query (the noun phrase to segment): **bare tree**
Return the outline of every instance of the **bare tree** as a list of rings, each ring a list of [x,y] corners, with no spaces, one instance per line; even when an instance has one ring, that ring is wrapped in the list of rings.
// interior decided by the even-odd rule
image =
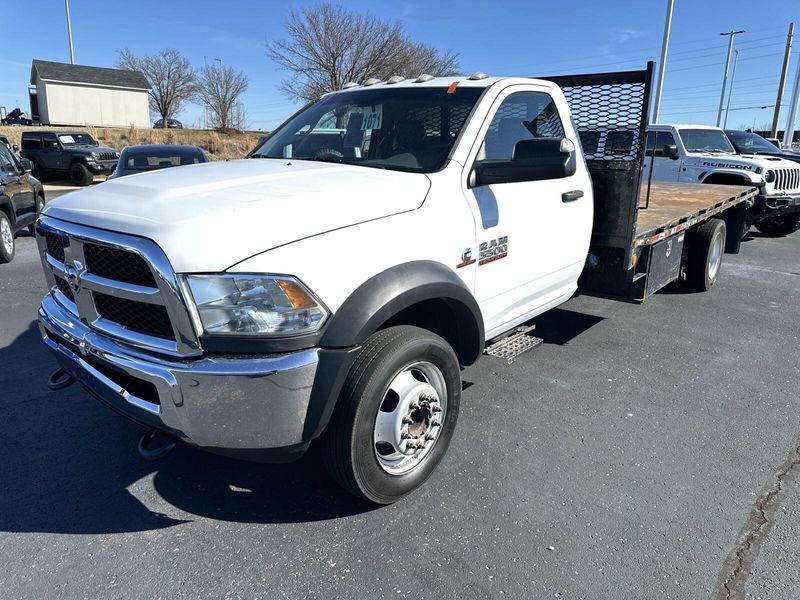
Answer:
[[[328,3],[324,3],[316,7],[290,11],[286,24],[287,38],[273,41],[268,47],[268,56],[291,75],[283,84],[283,90],[290,98],[308,101],[316,100],[323,94],[340,88],[346,83],[352,81],[361,82],[370,77],[387,78],[394,75],[410,77],[425,72],[435,76],[454,74],[458,68],[458,55],[450,52],[440,53],[431,46],[409,40],[401,25],[384,21],[370,15],[361,15]]]
[[[232,67],[219,65],[220,66],[205,65],[200,74],[198,90],[198,97],[208,112],[210,124],[213,128],[226,129],[241,129],[245,128],[246,113],[239,97],[249,88],[249,79],[244,73],[235,71]]]
[[[197,87],[197,81],[196,74],[188,59],[181,55],[179,51],[174,49],[165,49],[153,55],[136,56],[128,48],[118,51],[117,67],[142,72],[151,87],[149,94],[150,107],[152,111],[159,114],[166,128],[168,118],[174,117],[186,103],[194,97]]]

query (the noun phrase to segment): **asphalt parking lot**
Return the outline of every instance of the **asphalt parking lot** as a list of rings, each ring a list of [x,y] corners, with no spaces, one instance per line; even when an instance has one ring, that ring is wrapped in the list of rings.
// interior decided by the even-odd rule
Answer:
[[[293,465],[273,466],[237,462],[181,447],[159,462],[144,462],[135,451],[142,429],[100,406],[76,385],[56,394],[44,386],[54,364],[40,341],[34,315],[44,284],[33,239],[23,234],[13,263],[0,266],[0,551],[0,598],[552,598],[575,599],[800,598],[800,486],[796,470],[800,457],[800,357],[800,235],[774,240],[751,235],[739,256],[726,256],[720,283],[708,294],[659,293],[640,306],[587,297],[577,297],[536,321],[545,344],[509,365],[486,356],[463,374],[468,386],[454,442],[435,476],[418,492],[393,506],[377,508],[357,503],[337,489],[310,456]]]

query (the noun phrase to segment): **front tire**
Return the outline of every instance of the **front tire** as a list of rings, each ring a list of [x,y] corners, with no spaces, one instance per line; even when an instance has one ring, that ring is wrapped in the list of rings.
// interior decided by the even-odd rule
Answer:
[[[37,196],[36,201],[35,214],[37,219],[43,207],[44,202],[43,197]],[[36,224],[34,220],[34,223],[28,226],[28,229],[31,236],[35,237]]]
[[[461,380],[459,362],[453,350],[445,340],[429,331],[412,326],[396,326],[380,331],[368,338],[349,373],[332,420],[321,439],[323,461],[334,480],[353,495],[376,504],[390,504],[413,492],[430,476],[446,452],[455,428],[459,412],[461,392]]]
[[[15,253],[15,243],[13,231],[9,217],[5,212],[0,211],[0,263],[9,263],[13,260]]]
[[[689,245],[686,269],[686,282],[689,288],[695,291],[708,291],[715,283],[719,275],[726,238],[726,226],[724,221],[720,219],[710,219],[686,233]]]
[[[800,213],[760,220],[755,225],[760,232],[771,237],[779,237],[788,235],[797,232],[800,228]]]
[[[91,184],[93,180],[93,175],[85,165],[81,163],[74,163],[70,168],[70,178],[75,185],[82,186],[87,186]]]

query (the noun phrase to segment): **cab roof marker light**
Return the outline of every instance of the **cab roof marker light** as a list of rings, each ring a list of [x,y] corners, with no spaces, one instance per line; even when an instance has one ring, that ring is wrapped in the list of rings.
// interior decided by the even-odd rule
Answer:
[[[487,74],[483,72],[478,71],[471,74],[468,78],[468,80],[482,80],[487,78]]]
[[[405,80],[405,78],[401,76],[396,75],[389,78],[386,82],[388,84],[393,84],[401,82]]]
[[[377,78],[369,78],[361,85],[366,86],[370,86],[375,85],[381,83],[381,80]]]
[[[358,83],[351,81],[344,84],[341,89],[343,90],[345,89],[349,89],[354,87],[358,87],[359,85]]]
[[[431,75],[427,74],[421,74],[415,81],[415,83],[421,83],[430,81],[435,78]]]

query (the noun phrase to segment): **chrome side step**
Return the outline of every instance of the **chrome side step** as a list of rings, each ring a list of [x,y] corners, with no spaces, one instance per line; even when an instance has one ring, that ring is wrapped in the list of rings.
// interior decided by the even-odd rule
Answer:
[[[487,347],[484,352],[488,355],[506,359],[508,364],[512,364],[515,359],[525,352],[537,347],[543,343],[543,339],[529,334],[535,328],[535,324],[531,326],[519,327],[512,333]]]

